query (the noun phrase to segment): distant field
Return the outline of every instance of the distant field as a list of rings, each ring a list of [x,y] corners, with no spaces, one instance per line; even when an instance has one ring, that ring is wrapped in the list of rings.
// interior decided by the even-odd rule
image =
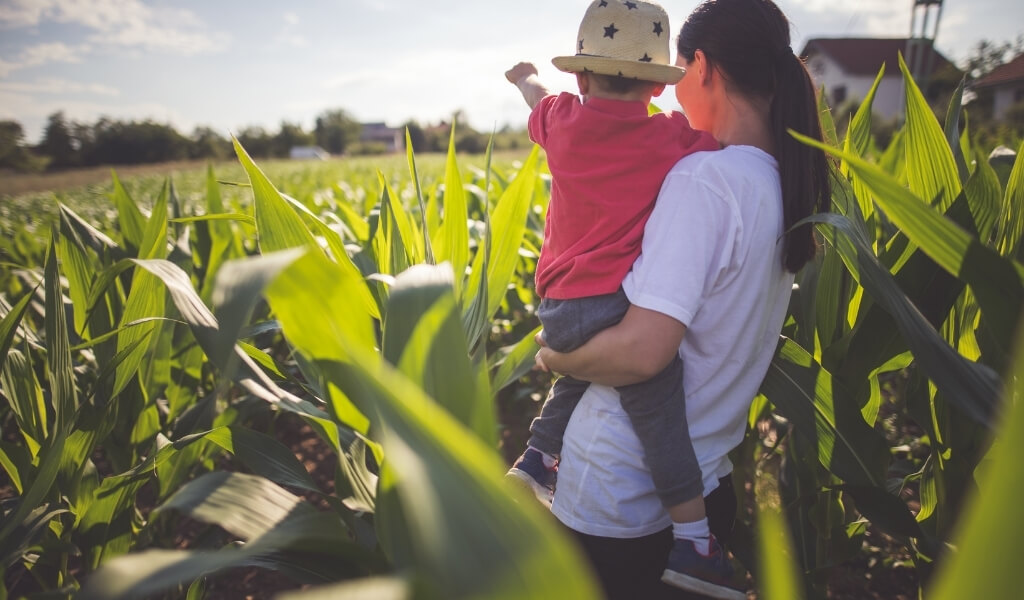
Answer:
[[[30,230],[45,230],[57,213],[57,202],[63,203],[94,224],[110,223],[115,217],[109,197],[113,189],[113,170],[131,196],[142,206],[149,206],[168,177],[186,206],[192,198],[204,198],[207,169],[212,166],[216,179],[222,183],[221,192],[226,202],[247,206],[252,196],[246,187],[248,180],[238,161],[233,159],[216,163],[193,161],[69,170],[45,174],[3,174],[0,181],[0,235],[28,226]],[[331,159],[324,161],[258,160],[259,165],[278,188],[295,197],[332,193],[331,191],[376,189],[378,170],[396,190],[412,191],[408,161],[404,154]],[[443,179],[445,158],[444,154],[422,154],[415,157],[421,187],[426,187]],[[528,150],[495,154],[491,162],[496,168],[505,169],[525,157]],[[464,171],[483,168],[484,155],[459,157],[460,168]]]

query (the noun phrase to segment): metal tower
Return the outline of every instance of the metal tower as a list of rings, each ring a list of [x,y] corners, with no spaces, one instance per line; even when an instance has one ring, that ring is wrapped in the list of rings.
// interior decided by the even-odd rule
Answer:
[[[932,50],[939,26],[942,10],[942,0],[913,0],[912,8],[911,29],[904,55],[905,60],[912,75],[919,88],[926,92],[928,85],[928,80],[934,67],[934,54]]]

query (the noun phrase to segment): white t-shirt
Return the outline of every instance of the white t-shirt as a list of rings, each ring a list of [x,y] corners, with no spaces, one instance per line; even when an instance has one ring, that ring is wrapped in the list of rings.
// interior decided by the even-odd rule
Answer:
[[[669,315],[688,327],[679,350],[684,366],[684,386],[689,430],[708,495],[733,468],[727,455],[743,438],[749,406],[760,386],[777,345],[795,277],[782,266],[782,204],[777,162],[769,154],[751,146],[730,146],[718,151],[696,153],[680,160],[667,175],[644,234],[642,254],[622,284],[632,304]],[[565,434],[552,513],[566,525],[585,534],[629,539],[655,533],[671,524],[642,460],[643,450],[613,388],[591,384],[573,413]]]

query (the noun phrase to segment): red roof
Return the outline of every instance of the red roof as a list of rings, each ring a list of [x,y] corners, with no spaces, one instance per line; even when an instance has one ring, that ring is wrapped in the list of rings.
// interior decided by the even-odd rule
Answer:
[[[979,88],[997,86],[1003,84],[1024,80],[1024,53],[1009,62],[999,66],[973,84],[973,88]]]
[[[841,66],[848,74],[872,76],[877,74],[882,64],[886,63],[886,71],[888,75],[898,74],[898,56],[901,52],[907,61],[907,38],[815,38],[808,41],[800,55],[805,58],[817,53],[825,54]],[[933,72],[947,66],[955,68],[949,61],[933,48],[929,46],[930,58]]]

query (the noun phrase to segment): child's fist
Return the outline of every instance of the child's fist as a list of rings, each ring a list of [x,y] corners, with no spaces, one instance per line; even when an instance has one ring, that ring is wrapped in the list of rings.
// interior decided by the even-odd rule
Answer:
[[[508,81],[514,84],[516,84],[524,78],[530,75],[537,75],[538,71],[533,63],[525,62],[520,62],[506,72],[505,75]]]

